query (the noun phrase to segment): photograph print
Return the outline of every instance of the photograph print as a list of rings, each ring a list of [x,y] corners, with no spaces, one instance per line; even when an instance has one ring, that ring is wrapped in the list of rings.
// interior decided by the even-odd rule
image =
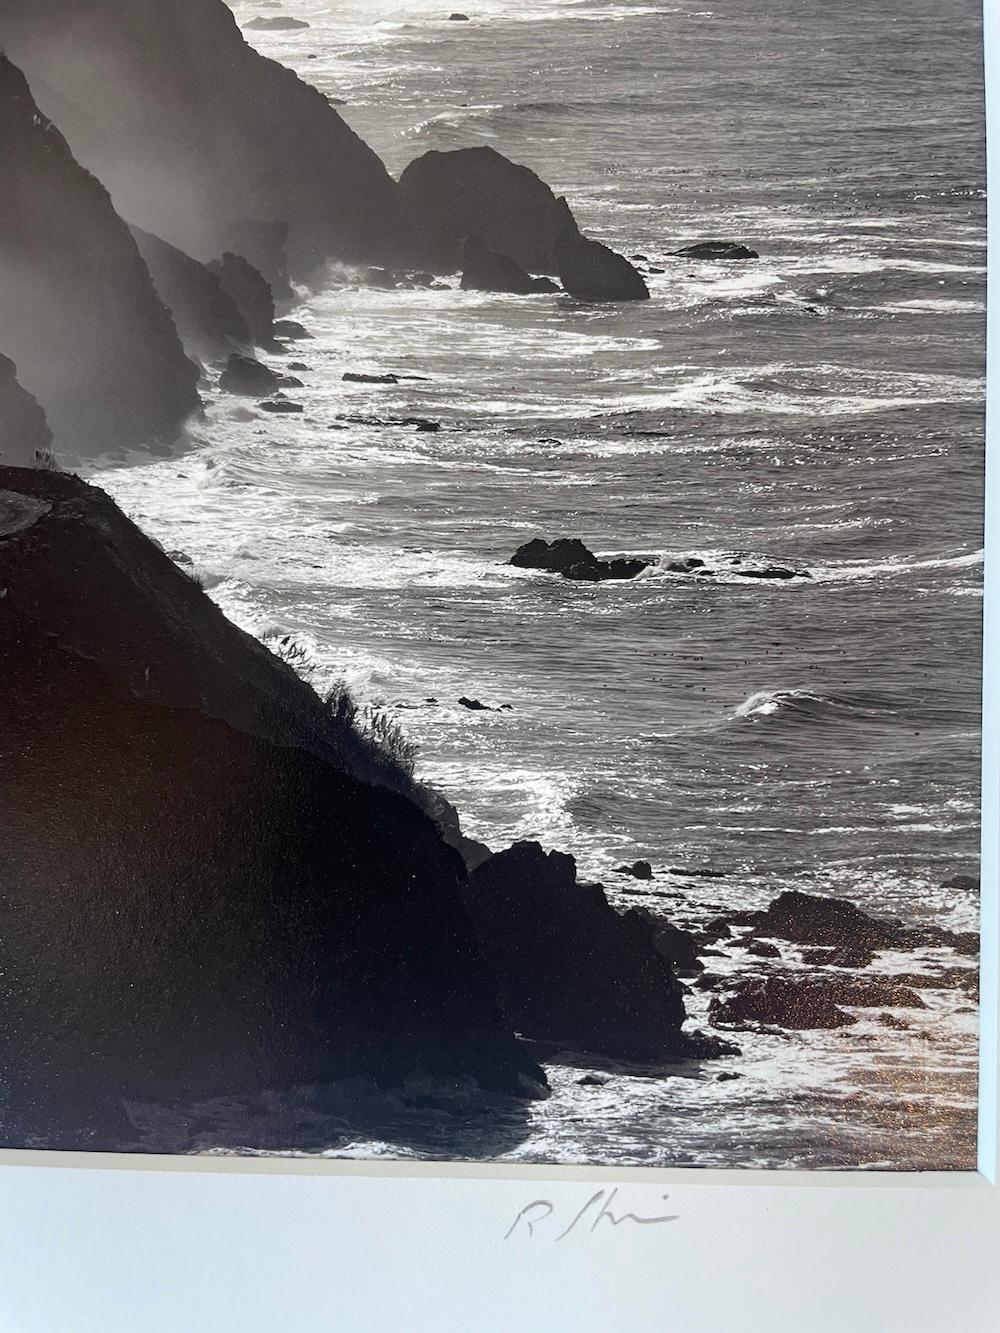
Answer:
[[[466,13],[412,0],[0,0],[0,1149],[73,1152],[597,1166],[909,1171],[976,1169],[986,265],[983,28],[977,0],[668,0],[476,0]]]

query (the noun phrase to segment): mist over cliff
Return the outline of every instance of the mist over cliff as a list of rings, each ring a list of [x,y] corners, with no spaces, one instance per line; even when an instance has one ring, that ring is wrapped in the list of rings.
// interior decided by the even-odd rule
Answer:
[[[158,296],[132,236],[101,183],[77,163],[61,133],[38,108],[22,71],[0,54],[0,328],[0,345],[17,365],[19,383],[44,407],[58,450],[71,457],[175,435],[187,415],[198,407],[197,367],[185,357],[171,314]]]
[[[374,152],[347,126],[325,96],[288,69],[260,55],[245,40],[224,0],[5,0],[0,10],[0,43],[37,86],[41,108],[56,119],[78,159],[105,182],[121,215],[204,261],[235,248],[244,223],[288,222],[291,270],[300,277],[325,259],[386,259],[401,253],[404,237],[395,184]]]

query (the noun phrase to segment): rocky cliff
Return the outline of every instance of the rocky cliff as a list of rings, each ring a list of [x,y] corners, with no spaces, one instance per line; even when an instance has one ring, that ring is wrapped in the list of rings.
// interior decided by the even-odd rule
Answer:
[[[26,392],[17,381],[15,364],[0,353],[0,466],[15,467],[34,467],[41,457],[46,456],[53,440],[43,411],[34,397]]]
[[[412,802],[290,742],[307,712],[289,670],[226,621],[191,580],[124,518],[103,494],[66,475],[0,468],[0,500],[20,518],[0,529],[0,629],[5,647],[0,708],[0,988],[0,1118],[4,1143],[23,1144],[33,1135],[54,1146],[102,1148],[122,1142],[129,1102],[242,1094],[359,1076],[387,1086],[416,1074],[452,1084],[467,1078],[487,1088],[523,1096],[540,1095],[545,1080],[508,1031],[460,900],[465,868]]]
[[[39,112],[22,72],[0,54],[0,324],[0,342],[17,363],[20,383],[42,403],[54,435],[57,453],[73,456],[174,435],[186,416],[198,406],[196,369],[185,356],[170,314],[158,296],[133,239],[101,183],[76,163],[61,133]]]
[[[292,273],[301,275],[326,258],[382,260],[399,254],[403,232],[397,209],[396,186],[375,154],[350,130],[324,95],[280,65],[259,55],[245,40],[224,0],[43,0],[5,0],[0,9],[0,46],[53,96],[42,108],[58,119],[75,153],[108,187],[121,215],[204,261],[239,246],[249,226],[288,223]],[[276,273],[266,273],[277,291]]]
[[[225,289],[218,274],[160,238],[133,226],[131,231],[160,296],[170,309],[185,350],[192,356],[209,360],[227,355],[238,347],[249,347],[253,341],[251,330],[236,303]]]

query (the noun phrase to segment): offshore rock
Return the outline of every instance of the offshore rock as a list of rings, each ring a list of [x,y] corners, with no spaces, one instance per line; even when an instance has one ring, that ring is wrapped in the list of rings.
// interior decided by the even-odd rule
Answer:
[[[461,286],[463,290],[472,290],[509,293],[519,295],[526,295],[558,291],[557,287],[547,277],[534,278],[513,259],[492,249],[477,238],[469,236],[465,239],[463,249]]]
[[[676,256],[698,259],[731,261],[756,259],[760,257],[757,252],[737,243],[725,241],[708,241],[694,244],[674,252]]]
[[[457,272],[462,262],[462,248],[465,237],[474,236],[490,249],[508,257],[528,273],[553,275],[559,271],[555,250],[558,235],[573,217],[565,200],[558,200],[548,185],[529,168],[512,162],[488,145],[445,152],[431,150],[412,162],[402,173],[399,183],[401,197],[417,241],[430,267],[441,273]]]
[[[617,302],[649,299],[649,291],[643,278],[629,260],[599,242],[591,240],[582,235],[574,222],[570,221],[564,226],[555,243],[555,252],[558,275],[564,288],[572,297],[591,302]]]
[[[228,359],[227,366],[220,377],[219,386],[222,391],[229,393],[250,396],[258,396],[269,393],[281,387],[283,378],[256,359],[239,354],[232,354]]]
[[[551,543],[536,538],[521,546],[508,562],[512,566],[558,573],[570,580],[591,582],[630,579],[635,577],[648,567],[649,561],[637,559],[619,559],[601,562],[579,539],[557,539]]]
[[[665,957],[655,948],[649,919],[639,913],[618,914],[610,905],[601,886],[578,883],[574,858],[553,851],[547,855],[537,843],[522,842],[486,860],[473,872],[463,898],[486,957],[498,981],[503,1004],[516,1030],[534,1039],[571,1042],[587,1050],[626,1059],[651,1059],[686,1053],[688,1039],[681,1029],[685,1016],[682,989]]]

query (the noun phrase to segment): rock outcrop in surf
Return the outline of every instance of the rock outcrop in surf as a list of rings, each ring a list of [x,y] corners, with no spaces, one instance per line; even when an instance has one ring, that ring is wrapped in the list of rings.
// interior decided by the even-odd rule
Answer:
[[[685,1018],[683,992],[666,957],[655,947],[653,921],[643,912],[616,913],[599,884],[578,884],[574,857],[557,852],[545,853],[538,843],[522,842],[481,862],[471,876],[463,898],[485,955],[497,978],[504,1007],[517,1031],[532,1038],[565,1043],[618,1058],[650,1060],[678,1055],[707,1055],[722,1052],[710,1039],[681,1031]]]
[[[603,562],[591,552],[579,538],[558,539],[550,543],[537,538],[522,545],[508,562],[511,566],[561,574],[565,578],[575,581],[588,582],[629,579],[636,577],[649,565],[651,561],[635,558],[620,558]]]
[[[242,256],[227,251],[220,259],[211,261],[207,268],[217,278],[223,290],[236,307],[248,326],[252,340],[256,345],[266,348],[273,346],[275,341],[275,305],[270,285],[261,273]]]
[[[456,272],[462,264],[462,245],[467,236],[475,236],[491,249],[511,258],[527,273],[552,275],[559,271],[554,248],[559,234],[573,218],[565,200],[558,200],[549,186],[528,167],[514,163],[489,146],[481,146],[444,152],[431,150],[409,164],[400,177],[399,188],[408,221],[426,263],[440,273]]]
[[[248,347],[254,340],[250,327],[237,304],[223,286],[219,274],[151,233],[132,226],[131,231],[160,296],[170,309],[185,350],[194,357],[209,360],[228,354],[236,347]]]
[[[52,442],[52,436],[43,411],[35,398],[24,390],[17,380],[15,363],[0,353],[0,467],[34,467],[47,456]]]
[[[461,286],[463,290],[474,290],[525,295],[558,292],[558,286],[546,277],[534,277],[507,255],[492,249],[475,237],[467,237],[463,245]]]
[[[407,797],[364,779],[337,737],[337,720],[287,666],[224,619],[195,582],[125,519],[104,494],[63,473],[0,469],[0,492],[35,510],[35,521],[0,538],[0,632],[4,642],[5,688],[0,694],[0,965],[4,1143],[102,1149],[122,1142],[125,1102],[251,1093],[354,1076],[391,1086],[414,1074],[528,1097],[543,1093],[544,1076],[509,1032],[463,905],[465,869],[426,816]]]
[[[230,8],[221,0],[89,0],[6,0],[0,11],[0,45],[35,80],[44,81],[43,110],[58,118],[76,157],[103,180],[124,216],[204,262],[228,250],[244,253],[239,242],[248,225],[288,224],[289,259],[293,275],[304,276],[327,259],[392,263],[406,249],[396,185],[375,154],[345,123],[326,97],[290,70],[262,56],[247,43]]]
[[[76,457],[174,435],[186,417],[198,407],[197,368],[186,358],[170,313],[156,291],[129,228],[117,214],[103,185],[77,163],[60,131],[38,110],[22,71],[0,54],[0,307],[4,315],[5,351],[16,361],[20,382],[44,407],[59,456]]]
[[[555,253],[558,275],[565,290],[574,297],[590,302],[623,302],[649,299],[650,293],[643,277],[629,260],[603,244],[588,238],[581,233],[575,223],[571,221],[562,228],[555,243]]]

